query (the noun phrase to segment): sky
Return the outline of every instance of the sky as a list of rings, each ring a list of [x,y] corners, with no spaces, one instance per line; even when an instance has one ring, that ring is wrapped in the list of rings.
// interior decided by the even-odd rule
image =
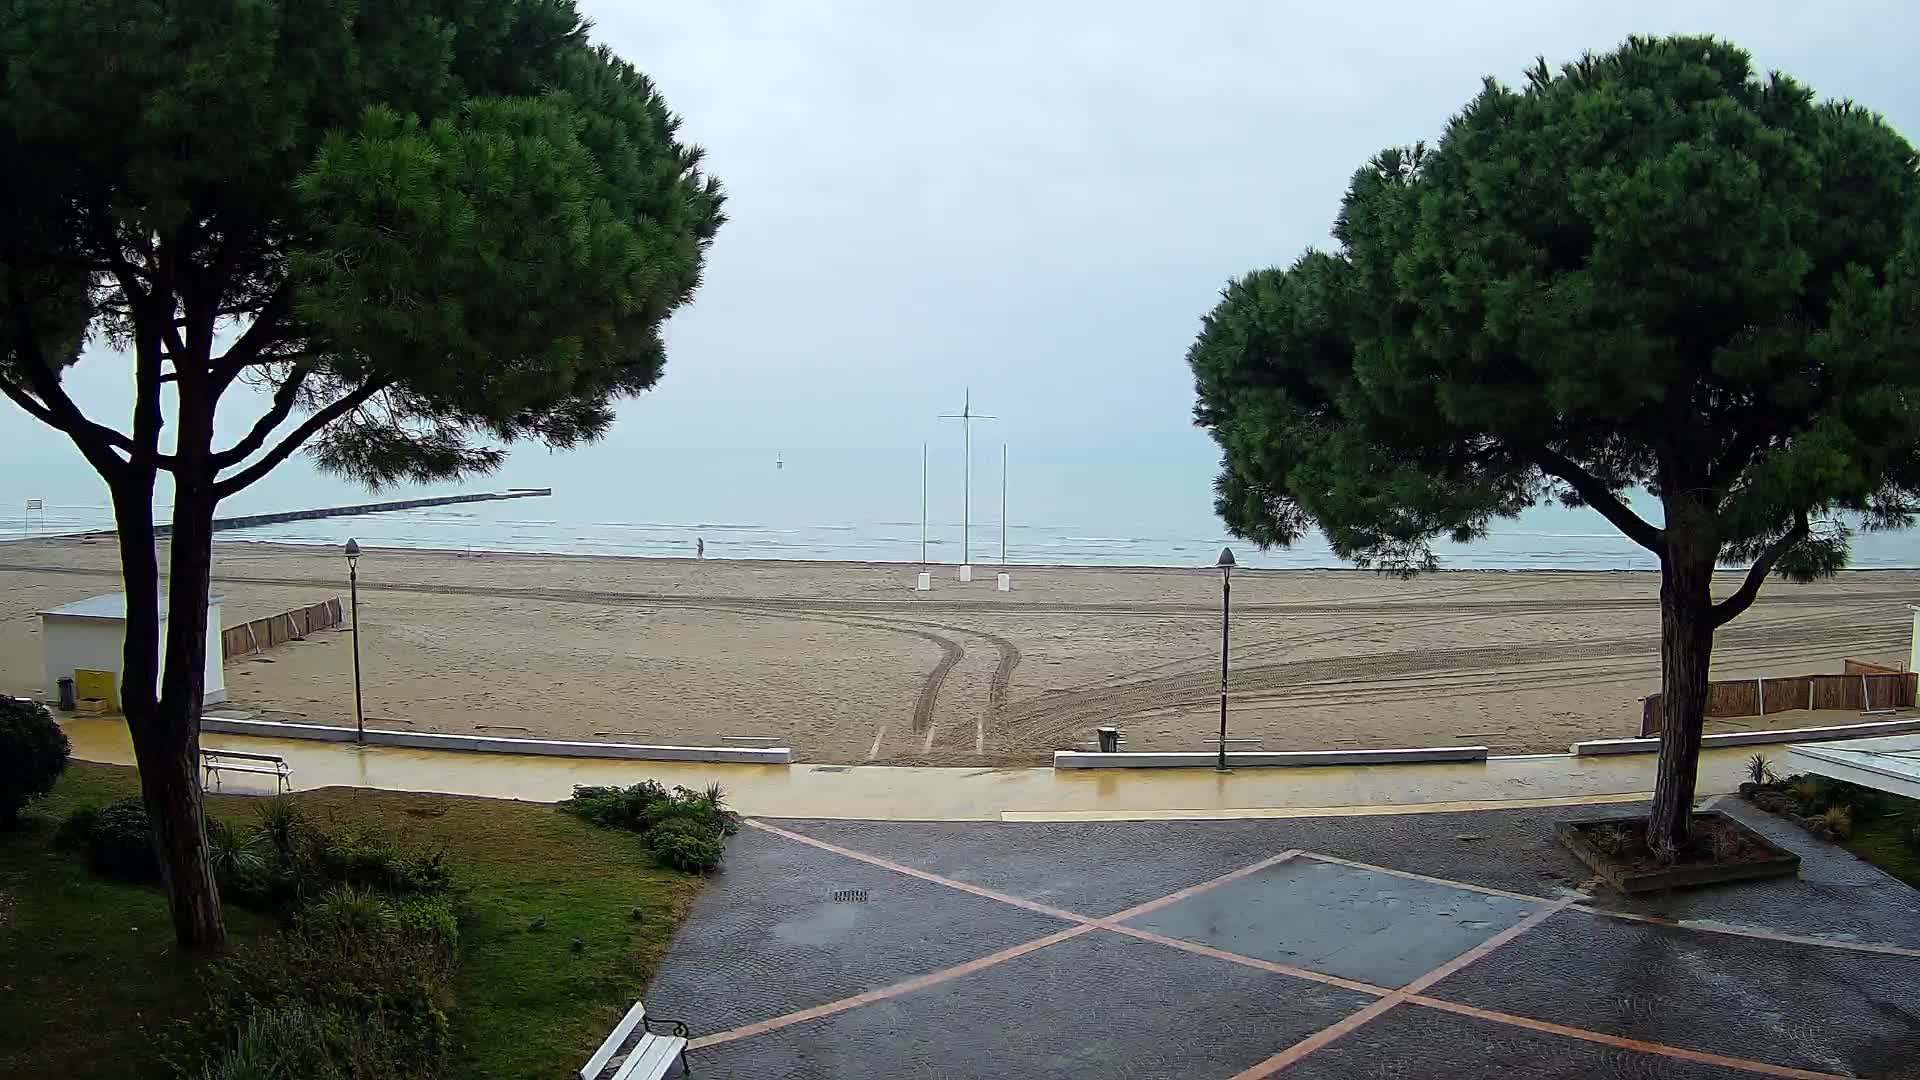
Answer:
[[[1512,83],[1538,55],[1557,65],[1636,33],[1709,32],[1729,38],[1828,97],[1853,97],[1920,139],[1920,94],[1911,69],[1920,6],[1906,2],[1528,3],[998,3],[955,5],[756,1],[668,4],[583,0],[598,39],[651,75],[727,189],[729,220],[712,248],[703,289],[670,326],[667,371],[658,389],[626,404],[606,442],[560,461],[538,446],[516,450],[498,483],[551,483],[584,470],[660,467],[711,457],[843,460],[854,454],[917,460],[920,442],[957,443],[958,431],[938,420],[970,386],[975,407],[999,417],[979,435],[989,448],[1005,439],[1021,467],[1155,477],[1204,510],[1217,454],[1191,422],[1192,389],[1183,354],[1227,279],[1324,245],[1349,174],[1380,148],[1434,137],[1488,74]],[[15,410],[0,420],[0,501],[88,482],[85,467],[63,442]],[[103,350],[68,376],[83,404],[124,423],[127,366]],[[297,503],[303,463],[249,493],[255,505]],[[244,429],[251,412],[235,405],[223,427]]]

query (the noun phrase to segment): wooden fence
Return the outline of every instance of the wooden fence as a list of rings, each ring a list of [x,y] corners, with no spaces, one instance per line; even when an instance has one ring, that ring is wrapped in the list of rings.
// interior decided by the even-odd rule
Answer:
[[[1846,674],[1717,681],[1709,683],[1706,717],[1758,717],[1796,710],[1866,711],[1912,707],[1916,701],[1916,675],[1860,661],[1847,660]],[[1642,737],[1655,737],[1661,733],[1661,694],[1654,693],[1643,700]]]
[[[336,597],[323,602],[224,629],[222,633],[222,652],[225,659],[257,653],[290,640],[298,640],[315,631],[339,625],[344,621],[342,601]]]

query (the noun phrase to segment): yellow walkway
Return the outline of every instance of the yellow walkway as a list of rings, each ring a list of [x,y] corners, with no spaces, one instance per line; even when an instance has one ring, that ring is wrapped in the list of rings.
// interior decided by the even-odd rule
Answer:
[[[1376,766],[1248,769],[1224,776],[1202,769],[1099,770],[989,769],[819,765],[769,766],[650,762],[422,750],[207,734],[205,746],[279,755],[288,761],[296,788],[353,786],[550,802],[565,798],[575,784],[627,785],[649,777],[669,785],[724,784],[733,808],[752,816],[889,820],[1081,821],[1186,818],[1322,816],[1487,809],[1532,803],[1634,801],[1652,790],[1654,754],[1577,759],[1558,755],[1493,759],[1483,764],[1451,763]],[[123,720],[78,717],[63,722],[77,759],[130,766],[134,757]],[[1704,752],[1700,770],[1700,797],[1731,791],[1740,782],[1751,747]],[[266,791],[262,777],[228,773],[224,791]]]

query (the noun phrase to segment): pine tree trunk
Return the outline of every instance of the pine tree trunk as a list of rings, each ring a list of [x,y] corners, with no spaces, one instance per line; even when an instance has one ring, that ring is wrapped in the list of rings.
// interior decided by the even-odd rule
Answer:
[[[216,506],[209,463],[212,410],[201,402],[197,380],[181,380],[177,435],[173,527],[170,541],[165,655],[155,727],[164,739],[152,749],[151,780],[143,783],[179,942],[185,948],[218,949],[227,942],[221,903],[205,837],[203,795],[199,775],[199,725],[204,701],[213,514]],[[148,757],[141,757],[143,778],[151,772]]]
[[[1652,806],[1647,827],[1647,842],[1656,854],[1671,859],[1691,843],[1691,819],[1706,704],[1713,633],[1711,583],[1714,562],[1712,545],[1670,530],[1675,542],[1663,562],[1661,598],[1662,734]]]
[[[153,539],[155,468],[132,454],[125,468],[110,478],[126,607],[126,634],[122,657],[121,701],[132,741],[157,862],[168,897],[178,945],[184,950],[217,950],[227,943],[220,899],[206,843],[203,798],[200,782],[198,727],[204,692],[212,520],[215,507],[210,462],[212,415],[197,380],[181,380],[175,495],[162,672],[161,584]],[[149,449],[159,425],[148,402],[137,409],[136,430],[145,433]]]

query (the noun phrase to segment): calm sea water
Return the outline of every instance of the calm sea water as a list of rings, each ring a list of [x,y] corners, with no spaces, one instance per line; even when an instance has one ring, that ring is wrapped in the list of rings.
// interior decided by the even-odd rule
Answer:
[[[351,536],[363,545],[471,551],[571,553],[639,557],[689,557],[704,539],[707,558],[917,562],[922,558],[921,465],[918,446],[896,454],[703,452],[688,462],[655,462],[642,469],[594,451],[514,462],[503,475],[468,485],[400,489],[373,494],[295,463],[222,507],[223,515],[236,515],[525,486],[552,486],[548,497],[296,522],[224,532],[221,539],[338,546]],[[1291,549],[1262,552],[1230,536],[1211,511],[1210,463],[1033,456],[1008,460],[1005,561],[1010,564],[1210,566],[1222,546],[1231,545],[1242,564],[1273,569],[1344,566],[1317,536]],[[1497,527],[1480,543],[1439,548],[1442,566],[1454,569],[1653,569],[1657,563],[1591,511],[1542,506]],[[105,491],[86,468],[55,458],[0,478],[0,538],[111,528]],[[962,562],[961,459],[956,450],[930,458],[925,555],[933,562]],[[1002,562],[1000,453],[976,451],[967,549],[978,565]],[[1864,568],[1920,567],[1920,533],[1858,536],[1853,565]],[[45,512],[25,513],[24,500],[42,497]]]

